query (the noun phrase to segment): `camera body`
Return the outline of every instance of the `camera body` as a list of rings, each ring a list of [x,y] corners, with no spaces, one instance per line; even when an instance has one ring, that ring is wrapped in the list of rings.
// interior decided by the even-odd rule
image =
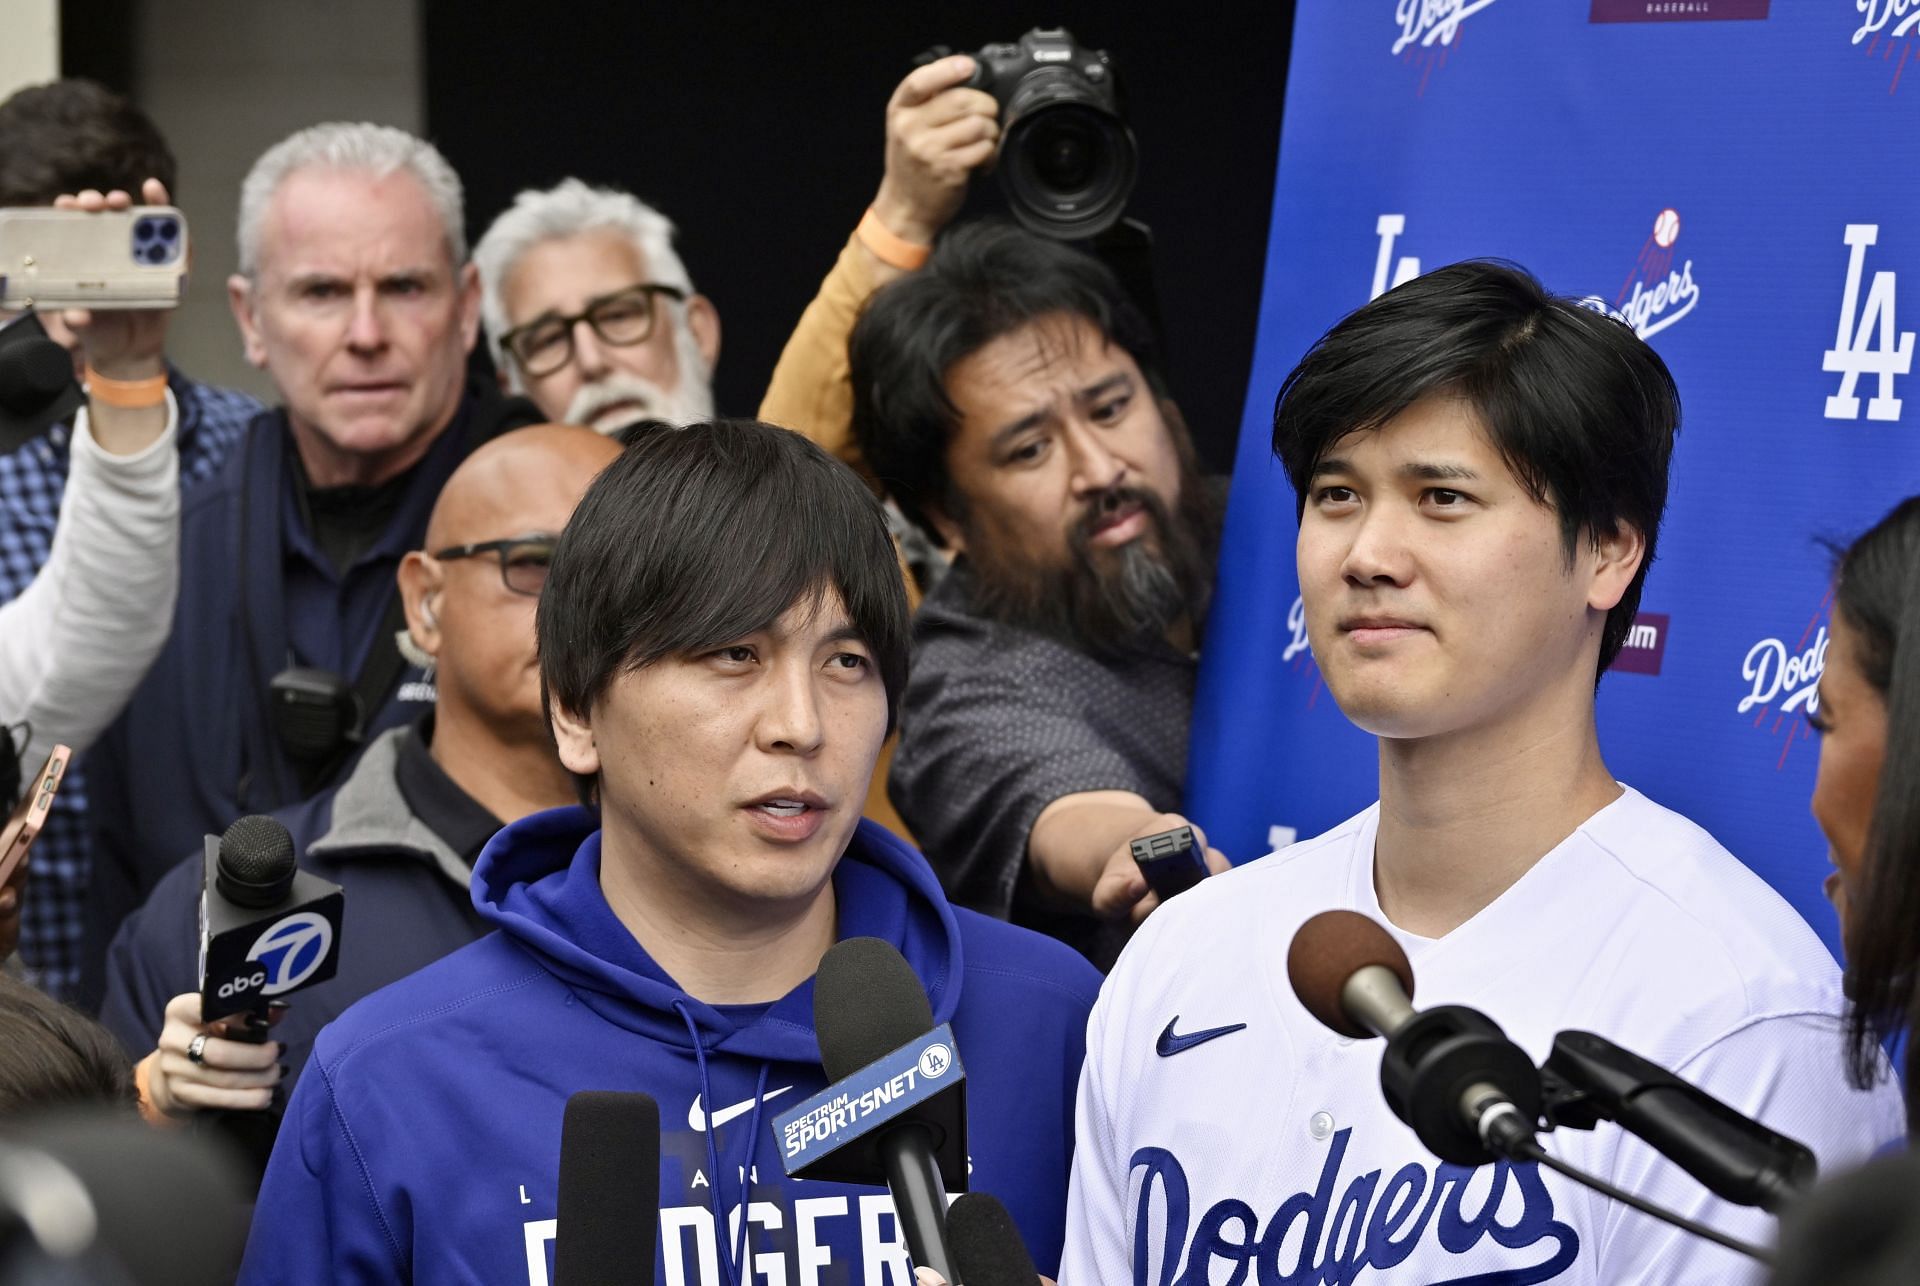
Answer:
[[[1117,78],[1107,52],[1085,48],[1065,28],[1035,28],[1013,43],[989,44],[973,55],[977,66],[968,84],[992,94],[999,103],[1002,134],[999,164],[1000,181],[1016,217],[1028,230],[1059,239],[1082,239],[1102,233],[1121,217],[1138,172],[1135,141],[1123,118]]]

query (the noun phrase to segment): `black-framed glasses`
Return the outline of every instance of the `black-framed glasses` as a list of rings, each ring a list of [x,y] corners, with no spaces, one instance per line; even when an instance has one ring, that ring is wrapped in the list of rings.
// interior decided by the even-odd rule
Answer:
[[[654,327],[654,296],[659,295],[675,301],[683,301],[687,294],[677,287],[652,283],[642,283],[592,299],[577,315],[545,314],[504,334],[500,342],[528,376],[545,376],[561,369],[574,358],[574,327],[585,320],[599,339],[612,346],[625,347],[646,341]]]
[[[434,559],[447,561],[497,552],[503,583],[507,589],[517,594],[538,597],[544,588],[557,540],[555,536],[540,534],[481,542],[448,548],[431,554]]]

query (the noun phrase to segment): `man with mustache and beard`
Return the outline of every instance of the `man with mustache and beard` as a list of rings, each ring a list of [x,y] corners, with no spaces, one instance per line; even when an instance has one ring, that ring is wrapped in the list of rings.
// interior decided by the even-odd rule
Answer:
[[[878,292],[850,339],[855,434],[862,454],[903,512],[955,555],[952,568],[915,617],[913,672],[905,696],[889,794],[957,902],[1061,937],[1104,968],[1112,963],[1131,928],[1159,904],[1132,860],[1129,841],[1188,823],[1178,815],[1198,650],[1212,583],[1221,496],[1199,476],[1189,437],[1153,362],[1148,329],[1107,268],[1078,250],[1003,226],[974,225],[948,235],[924,271]],[[1224,870],[1225,858],[1206,849],[1209,866]]]

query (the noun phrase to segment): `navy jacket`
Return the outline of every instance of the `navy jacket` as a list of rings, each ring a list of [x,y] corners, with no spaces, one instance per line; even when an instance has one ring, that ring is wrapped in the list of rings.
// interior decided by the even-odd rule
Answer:
[[[414,470],[389,527],[345,574],[317,571],[312,536],[305,531],[292,479],[292,441],[283,410],[264,413],[220,470],[184,497],[181,540],[182,580],[173,629],[166,647],[124,713],[88,755],[93,848],[82,1000],[95,1005],[100,997],[105,948],[120,923],[179,859],[243,814],[272,812],[309,796],[273,733],[267,701],[269,680],[291,663],[327,668],[352,682],[375,647],[393,646],[380,636],[402,556],[422,544],[431,509],[449,475],[477,444],[538,418],[537,411],[477,380],[471,383],[455,417]],[[368,738],[430,709],[432,687],[410,667],[365,723]]]
[[[323,1032],[285,1118],[257,1206],[242,1283],[550,1282],[562,1119],[569,1095],[584,1089],[647,1091],[660,1104],[659,1283],[688,1286],[730,1281],[909,1282],[886,1190],[787,1178],[772,1121],[824,1088],[809,980],[772,1005],[715,1007],[689,996],[650,958],[609,907],[600,889],[600,833],[584,808],[540,812],[508,826],[487,846],[473,872],[474,901],[497,932],[361,1002]],[[1043,1270],[1052,1269],[1062,1248],[1076,1085],[1098,974],[1069,947],[948,904],[923,857],[874,823],[863,821],[833,876],[841,936],[875,935],[897,946],[927,989],[936,1021],[950,1022],[964,1067],[972,1187],[1001,1197]]]
[[[272,1034],[285,1047],[291,1092],[321,1028],[359,999],[481,937],[488,929],[470,902],[468,857],[456,850],[462,837],[441,835],[409,806],[396,771],[402,753],[426,754],[416,728],[389,731],[374,741],[341,786],[276,815],[289,829],[303,870],[343,886],[345,900],[338,971],[335,977],[294,994]],[[170,998],[199,988],[198,918],[203,856],[197,853],[177,865],[156,886],[146,904],[127,918],[114,940],[107,960],[107,987],[100,1018],[136,1061],[154,1048]]]

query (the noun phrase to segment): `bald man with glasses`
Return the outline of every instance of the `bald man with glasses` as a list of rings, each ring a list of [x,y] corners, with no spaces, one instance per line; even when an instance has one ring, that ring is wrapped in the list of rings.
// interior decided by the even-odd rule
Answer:
[[[197,950],[200,855],[173,869],[124,925],[111,946],[103,1020],[138,1061],[143,1108],[153,1118],[182,1117],[210,1109],[270,1110],[279,1084],[292,1088],[319,1029],[353,1002],[480,936],[485,929],[470,905],[467,878],[478,851],[503,823],[575,801],[573,785],[555,755],[541,707],[533,618],[555,542],[588,484],[621,451],[618,443],[582,428],[549,425],[513,431],[476,450],[451,476],[432,513],[424,548],[407,555],[397,573],[408,622],[401,648],[431,670],[438,700],[434,715],[377,737],[341,786],[281,814],[307,869],[346,888],[346,907],[339,975],[300,993],[264,1045],[226,1039],[224,1025],[200,1023]]]

